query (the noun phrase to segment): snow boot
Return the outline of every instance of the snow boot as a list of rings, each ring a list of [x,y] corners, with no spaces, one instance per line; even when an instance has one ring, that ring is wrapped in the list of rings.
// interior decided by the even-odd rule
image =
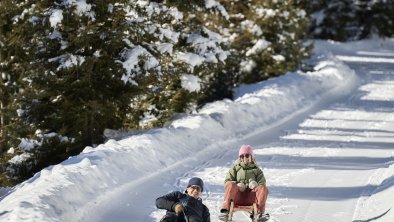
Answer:
[[[218,219],[222,221],[227,221],[228,219],[228,215],[229,213],[227,209],[221,209],[219,214]]]
[[[265,222],[269,220],[270,216],[267,212],[266,214],[259,214],[257,220],[257,222]]]

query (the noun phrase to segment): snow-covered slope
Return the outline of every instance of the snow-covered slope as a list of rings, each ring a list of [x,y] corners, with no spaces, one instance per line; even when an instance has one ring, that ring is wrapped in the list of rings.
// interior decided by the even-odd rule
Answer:
[[[377,39],[344,44],[317,41],[314,60],[318,61],[314,72],[296,72],[253,85],[239,87],[236,101],[225,100],[209,104],[196,114],[186,116],[173,122],[165,128],[151,130],[116,141],[111,140],[95,148],[88,147],[79,155],[71,158],[58,165],[46,168],[32,178],[11,190],[0,202],[0,221],[158,221],[163,212],[154,208],[155,198],[172,190],[182,190],[190,176],[199,176],[205,180],[206,187],[203,199],[210,209],[213,222],[216,218],[223,194],[223,179],[241,144],[248,143],[255,147],[258,162],[264,169],[270,190],[267,209],[272,215],[272,221],[314,221],[318,217],[325,221],[367,221],[375,217],[383,221],[393,221],[394,213],[389,210],[393,205],[389,201],[393,196],[393,175],[394,123],[393,90],[394,44],[392,40],[385,41]],[[237,219],[244,220],[245,215],[239,214]]]

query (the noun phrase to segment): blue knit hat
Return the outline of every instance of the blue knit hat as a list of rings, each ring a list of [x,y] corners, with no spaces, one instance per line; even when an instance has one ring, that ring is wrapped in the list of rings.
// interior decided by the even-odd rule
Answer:
[[[204,184],[202,180],[203,179],[201,179],[197,177],[194,177],[190,179],[188,183],[187,188],[188,188],[193,185],[196,185],[200,187],[201,189],[201,193],[203,190]]]

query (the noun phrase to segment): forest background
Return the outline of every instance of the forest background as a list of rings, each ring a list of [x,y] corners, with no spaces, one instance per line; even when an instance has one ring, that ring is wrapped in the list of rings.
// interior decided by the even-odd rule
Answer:
[[[329,39],[337,41],[353,41],[377,35],[381,37],[394,37],[394,1],[388,0],[321,1],[313,0],[242,0],[173,0],[151,1],[104,0],[100,1],[84,0],[26,1],[1,0],[0,8],[0,187],[12,186],[25,180],[43,168],[60,162],[81,152],[85,146],[95,146],[122,133],[131,134],[157,127],[163,127],[169,122],[185,114],[194,113],[206,103],[226,98],[232,99],[234,88],[242,84],[251,84],[281,75],[287,72],[299,70],[307,71],[311,66],[305,61],[309,58],[314,39]]]

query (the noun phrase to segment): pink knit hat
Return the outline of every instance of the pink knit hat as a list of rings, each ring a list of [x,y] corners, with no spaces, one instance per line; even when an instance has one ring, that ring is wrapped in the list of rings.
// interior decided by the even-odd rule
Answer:
[[[251,154],[253,157],[253,150],[251,146],[249,145],[242,145],[240,148],[239,152],[239,156],[240,156],[244,154]]]

